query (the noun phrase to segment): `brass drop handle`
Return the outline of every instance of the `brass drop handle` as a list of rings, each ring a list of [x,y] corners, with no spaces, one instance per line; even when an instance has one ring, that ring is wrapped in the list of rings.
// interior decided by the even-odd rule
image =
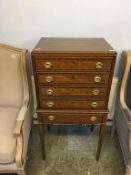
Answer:
[[[47,106],[50,108],[51,108],[55,105],[54,104],[52,101],[48,101],[50,102],[47,102]]]
[[[99,76],[95,76],[94,78],[94,82],[98,83],[101,82],[101,77]]]
[[[45,81],[49,83],[53,81],[53,77],[51,76],[46,76],[45,79]]]
[[[94,89],[92,92],[92,94],[96,96],[100,94],[100,90],[98,89]]]
[[[95,122],[97,118],[96,116],[91,116],[90,119],[90,121]]]
[[[55,118],[55,116],[51,115],[49,117],[48,115],[48,120],[53,121]]]
[[[47,89],[46,91],[47,95],[52,95],[53,94],[53,90],[51,89]]]
[[[91,104],[92,108],[96,108],[98,106],[98,102],[92,102]]]
[[[52,64],[51,62],[45,62],[44,65],[45,68],[47,69],[51,68]]]
[[[96,69],[102,69],[103,67],[103,63],[101,62],[96,62]]]

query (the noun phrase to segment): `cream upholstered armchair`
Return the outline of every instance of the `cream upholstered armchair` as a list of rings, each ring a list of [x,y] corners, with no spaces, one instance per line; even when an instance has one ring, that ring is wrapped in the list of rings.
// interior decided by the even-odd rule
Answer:
[[[31,105],[30,100],[29,87],[27,75],[27,63],[28,61],[27,50],[15,48],[7,45],[0,44],[0,173],[10,173],[25,174],[25,167],[26,157],[28,145],[29,135],[31,127]]]
[[[126,175],[131,175],[131,51],[124,51],[122,54],[122,63],[123,67],[121,67],[121,71],[123,72],[122,79],[121,78],[120,92],[118,95],[117,104],[116,104],[115,121],[115,129],[116,129],[119,140],[123,155],[126,168]]]

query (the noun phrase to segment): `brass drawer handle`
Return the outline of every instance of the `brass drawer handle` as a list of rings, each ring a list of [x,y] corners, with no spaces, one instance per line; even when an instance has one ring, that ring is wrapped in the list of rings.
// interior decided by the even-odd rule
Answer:
[[[46,93],[48,94],[46,95],[52,95],[53,94],[53,90],[51,89],[47,89]]]
[[[92,92],[92,94],[96,96],[100,94],[100,90],[98,89],[94,89]]]
[[[54,104],[52,101],[48,101],[50,102],[47,102],[47,106],[50,108],[51,108],[55,105]]]
[[[90,121],[94,122],[95,120],[96,122],[97,117],[95,116],[91,116],[90,119]]]
[[[55,116],[51,115],[49,117],[48,115],[48,120],[53,121],[55,118]]]
[[[96,69],[102,69],[103,67],[103,63],[101,62],[97,62],[96,65]]]
[[[98,106],[98,102],[92,102],[91,105],[94,109],[95,108]]]
[[[98,83],[101,82],[101,77],[99,76],[95,76],[94,78],[94,82]]]
[[[36,49],[33,49],[37,51],[41,49],[42,48],[34,48]]]
[[[47,69],[51,68],[52,64],[51,62],[45,62],[44,65],[45,68]]]
[[[45,81],[49,83],[53,81],[53,77],[51,76],[46,76],[45,79]]]

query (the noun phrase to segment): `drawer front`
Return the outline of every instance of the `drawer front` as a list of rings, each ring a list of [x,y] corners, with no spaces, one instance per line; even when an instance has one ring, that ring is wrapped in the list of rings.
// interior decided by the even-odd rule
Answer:
[[[60,71],[69,70],[74,70],[91,71],[110,71],[111,65],[112,60],[107,60],[109,59],[104,60],[94,59],[84,59],[78,60],[72,59],[74,60],[62,59],[51,60],[49,59],[45,60],[39,59],[35,59],[36,72],[37,71],[44,71],[51,70],[49,71],[62,70]]]
[[[74,74],[64,73],[65,74],[61,73],[52,73],[54,74],[49,73],[45,73],[43,74],[39,74],[35,75],[37,76],[38,83],[41,84],[45,85],[50,84],[66,84],[70,83],[75,84],[73,83],[78,84],[95,84],[93,83],[98,84],[108,84],[109,76],[109,74],[107,73],[96,73],[98,74],[94,73],[85,73],[81,74],[83,73],[77,74],[79,73]]]
[[[105,122],[106,116],[105,114],[57,114],[52,113],[48,114],[38,114],[38,121],[41,123],[82,123],[95,124]]]
[[[39,90],[39,96],[41,97],[46,96],[50,96],[48,97],[55,96],[53,97],[58,96],[82,96],[86,97],[84,96],[91,97],[106,97],[107,92],[107,88],[87,88],[83,87],[85,88],[81,87],[77,88],[73,87],[74,88],[68,87],[65,88],[61,87],[63,88],[59,87],[41,87],[40,85]]]
[[[54,99],[56,100],[52,99],[53,100],[49,99],[51,100],[44,99],[40,99],[40,108],[47,109],[104,109],[106,106],[106,102],[103,100],[104,101],[100,100],[95,101],[97,100],[92,101],[94,100],[78,100],[62,99]]]

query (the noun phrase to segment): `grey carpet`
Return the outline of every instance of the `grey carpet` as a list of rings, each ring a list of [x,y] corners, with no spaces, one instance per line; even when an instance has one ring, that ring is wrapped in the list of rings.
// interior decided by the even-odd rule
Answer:
[[[98,139],[98,127],[96,127],[92,133],[89,126],[73,125],[55,125],[51,126],[51,130],[49,132],[46,128],[45,131],[46,132],[45,137],[46,161],[42,160],[41,156],[41,152],[39,139],[36,126],[33,127],[33,130],[29,145],[28,157],[27,166],[27,175],[124,175],[124,164],[119,144],[117,137],[111,138],[110,133],[110,127],[107,127],[99,162],[95,160],[97,143]]]

